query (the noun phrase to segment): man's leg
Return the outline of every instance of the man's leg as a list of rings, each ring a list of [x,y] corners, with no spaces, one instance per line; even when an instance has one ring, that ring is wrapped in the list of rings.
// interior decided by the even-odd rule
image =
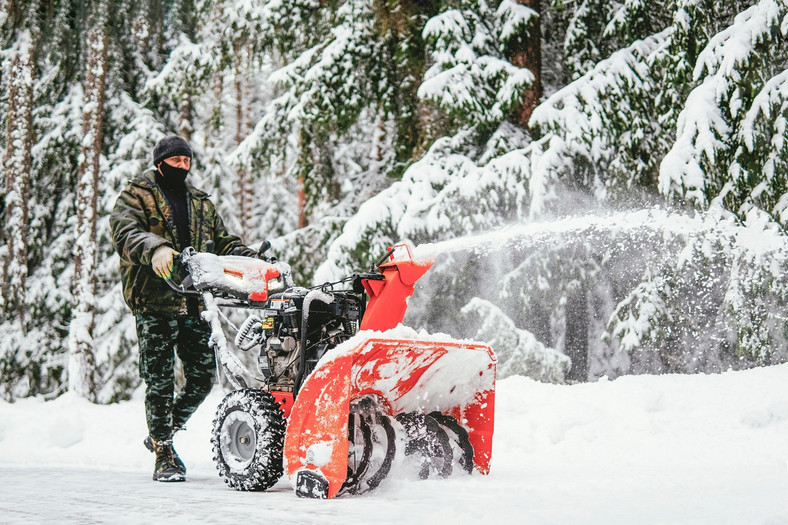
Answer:
[[[149,435],[155,440],[170,440],[172,436],[172,419],[174,384],[173,370],[175,341],[178,336],[178,322],[173,316],[141,313],[136,315],[136,321],[140,352],[139,368],[141,377],[146,382],[145,406]]]
[[[209,393],[212,387],[216,367],[214,351],[208,345],[210,330],[208,324],[201,320],[198,315],[179,316],[179,333],[177,349],[178,355],[182,362],[186,381],[182,390],[176,397],[173,409],[173,428],[181,428]]]

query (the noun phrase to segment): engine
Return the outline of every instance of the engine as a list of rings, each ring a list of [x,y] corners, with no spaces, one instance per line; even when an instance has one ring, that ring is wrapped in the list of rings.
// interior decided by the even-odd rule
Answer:
[[[296,287],[270,296],[261,310],[261,315],[250,315],[240,328],[235,339],[236,348],[246,351],[258,351],[259,371],[268,389],[286,392],[297,392],[301,382],[315,367],[320,358],[330,349],[352,337],[358,330],[364,303],[361,295],[348,290],[332,291]]]

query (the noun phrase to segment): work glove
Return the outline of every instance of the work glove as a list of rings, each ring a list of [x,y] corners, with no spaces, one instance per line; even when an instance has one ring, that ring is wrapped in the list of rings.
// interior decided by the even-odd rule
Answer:
[[[174,257],[180,254],[170,247],[163,245],[156,249],[153,255],[151,265],[155,273],[160,277],[166,280],[170,279],[173,267]]]

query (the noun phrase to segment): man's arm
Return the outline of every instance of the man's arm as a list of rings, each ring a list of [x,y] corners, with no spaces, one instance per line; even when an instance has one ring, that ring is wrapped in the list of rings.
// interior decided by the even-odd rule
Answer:
[[[113,243],[122,260],[134,264],[147,266],[151,265],[153,255],[157,248],[164,246],[172,247],[171,243],[159,235],[147,231],[147,221],[139,198],[127,189],[122,192],[116,202],[110,220]]]

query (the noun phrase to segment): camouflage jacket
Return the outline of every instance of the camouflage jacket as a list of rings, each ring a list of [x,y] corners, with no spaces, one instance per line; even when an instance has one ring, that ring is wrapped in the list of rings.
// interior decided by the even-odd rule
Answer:
[[[187,299],[173,291],[164,280],[156,275],[151,266],[152,255],[159,246],[166,245],[178,250],[175,221],[168,202],[155,182],[155,172],[150,171],[130,182],[117,199],[110,220],[110,224],[114,246],[120,256],[120,270],[125,301],[134,313],[149,312],[170,313],[187,312]],[[187,183],[187,197],[191,245],[198,251],[205,251],[207,241],[214,241],[214,253],[221,255],[227,254],[253,256],[257,253],[244,245],[239,237],[229,234],[208,195]]]

